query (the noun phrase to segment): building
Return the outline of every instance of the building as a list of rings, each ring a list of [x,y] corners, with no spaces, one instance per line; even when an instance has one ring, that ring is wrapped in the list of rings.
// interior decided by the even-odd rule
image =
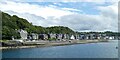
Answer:
[[[50,39],[48,37],[48,34],[43,34],[44,36],[44,40]]]
[[[69,38],[72,40],[76,39],[75,38],[75,36],[73,35]]]
[[[67,34],[64,34],[64,39],[68,39],[67,36]]]
[[[58,40],[62,40],[62,34],[57,34],[57,38]]]
[[[44,34],[39,34],[38,37],[38,39],[43,40],[44,40]]]
[[[32,33],[31,36],[32,34],[32,39],[35,40],[39,39],[38,38],[38,34]]]
[[[52,38],[56,38],[56,34],[51,33],[50,36]]]
[[[85,35],[84,34],[80,34],[79,37],[80,41],[81,40],[85,39]]]
[[[27,31],[21,29],[17,31],[20,33],[21,39],[26,40],[28,35]]]

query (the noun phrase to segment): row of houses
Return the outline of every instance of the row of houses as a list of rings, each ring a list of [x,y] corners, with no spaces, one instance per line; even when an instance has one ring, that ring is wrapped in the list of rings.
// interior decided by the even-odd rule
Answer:
[[[46,34],[35,34],[37,33],[28,34],[27,31],[23,30],[18,30],[19,34],[20,32],[21,39],[26,40],[47,40],[51,39],[60,40],[64,39],[75,40],[88,40],[101,39],[117,39],[117,37],[115,36],[108,36],[105,34],[93,34],[95,33],[89,34],[73,34],[75,35],[69,34],[52,34],[54,33]]]

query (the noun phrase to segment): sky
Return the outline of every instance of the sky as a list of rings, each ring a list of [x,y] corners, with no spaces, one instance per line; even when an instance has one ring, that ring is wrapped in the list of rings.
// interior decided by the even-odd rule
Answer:
[[[46,27],[57,26],[65,26],[70,28],[75,31],[83,32],[92,31],[110,31],[118,31],[118,0],[86,0],[51,0],[53,1],[47,0],[1,0],[0,3],[0,10],[7,13],[11,15],[16,15],[20,17],[28,20],[28,22],[32,23],[34,25]]]

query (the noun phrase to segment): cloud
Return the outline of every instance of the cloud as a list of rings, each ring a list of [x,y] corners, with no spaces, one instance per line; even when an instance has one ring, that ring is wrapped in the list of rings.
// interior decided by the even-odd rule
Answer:
[[[101,11],[101,14],[103,18],[103,20],[108,20],[105,22],[110,24],[110,25],[118,30],[118,3],[114,3],[116,4],[113,4],[109,6],[105,7],[101,7],[101,6],[97,8]]]
[[[56,8],[52,6],[53,7],[49,6],[44,6],[34,5],[27,3],[19,3],[7,1],[6,3],[1,3],[0,5],[0,9],[4,11],[8,11],[8,10],[20,13],[27,13],[34,14],[38,16],[43,16],[41,17],[48,18],[46,17],[51,16],[60,17],[60,16],[72,14],[72,12],[68,11],[61,10]]]
[[[77,14],[65,15],[61,17],[61,18],[57,20],[59,22],[58,25],[68,26],[69,27],[76,31],[108,31],[106,30],[113,31],[118,31],[118,6],[116,2],[115,4],[114,4],[107,6],[97,6],[99,11],[100,11],[100,14],[95,15],[83,14]]]
[[[118,23],[117,25],[118,19],[117,20],[118,16],[118,8],[117,3],[114,3],[108,6],[97,6],[96,9],[100,11],[99,13],[101,14],[94,15],[88,14],[84,14],[75,12],[73,11],[84,12],[84,11],[78,9],[70,8],[61,8],[57,6],[52,5],[44,6],[39,5],[35,4],[24,3],[18,2],[6,1],[8,2],[0,2],[0,10],[1,10],[10,14],[13,15],[13,14],[18,15],[18,16],[26,19],[30,22],[31,22],[35,25],[47,27],[52,26],[66,26],[74,30],[75,31],[108,31],[106,30],[117,31],[118,29]],[[55,2],[54,4],[56,4]]]
[[[107,31],[108,30],[113,31],[117,31],[117,25],[116,27],[117,23],[118,22],[111,20],[113,19],[110,19],[101,15],[93,15],[79,14],[75,14],[77,15],[74,14],[72,15],[70,15],[61,17],[60,22],[61,25],[68,26],[74,30],[77,31]]]
[[[63,10],[72,11],[77,11],[82,12],[82,10],[75,9],[71,8],[62,8]]]

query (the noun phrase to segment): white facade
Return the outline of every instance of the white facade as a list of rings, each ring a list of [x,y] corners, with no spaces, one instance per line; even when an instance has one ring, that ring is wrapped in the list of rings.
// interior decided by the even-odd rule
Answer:
[[[109,39],[114,39],[114,36],[110,36],[112,37],[109,37]]]
[[[51,38],[56,38],[56,34],[51,34],[53,33],[50,34]]]
[[[12,35],[12,40],[15,40],[13,36]]]
[[[64,34],[64,39],[67,39],[67,34]]]
[[[44,39],[48,39],[48,35],[46,34],[42,34],[44,35]]]
[[[28,35],[27,31],[21,29],[20,31],[19,29],[19,32],[22,40],[23,39],[27,39],[27,35]]]
[[[38,39],[38,34],[32,33],[32,38],[34,39]]]
[[[60,39],[62,39],[62,34],[58,34],[58,39],[62,40]]]
[[[74,40],[75,38],[73,34],[70,38],[70,39]]]

